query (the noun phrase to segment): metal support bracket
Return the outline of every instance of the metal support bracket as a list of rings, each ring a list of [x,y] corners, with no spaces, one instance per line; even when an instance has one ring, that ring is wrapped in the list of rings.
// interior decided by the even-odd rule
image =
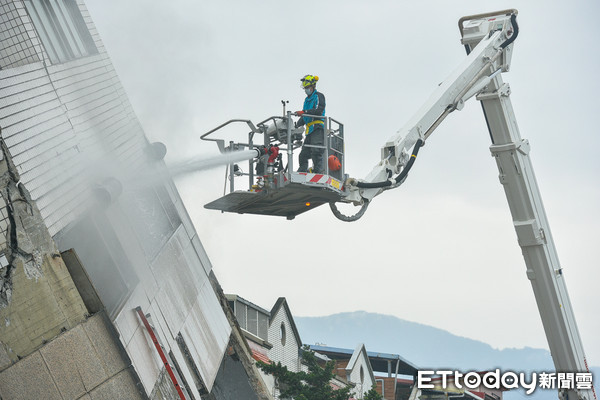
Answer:
[[[525,221],[514,221],[514,225],[517,235],[519,244],[521,247],[536,246],[545,244],[546,242],[545,233],[544,235],[543,229],[541,229],[537,220],[529,220]]]
[[[511,152],[516,150],[523,155],[528,155],[530,151],[530,145],[528,139],[522,139],[519,143],[511,142],[506,144],[492,145],[491,144],[490,149],[492,156],[496,156],[504,152]]]
[[[498,99],[502,97],[509,97],[511,93],[511,91],[510,87],[508,83],[504,83],[499,89],[492,92],[483,92],[477,95],[476,99],[480,101],[485,100],[489,100]]]

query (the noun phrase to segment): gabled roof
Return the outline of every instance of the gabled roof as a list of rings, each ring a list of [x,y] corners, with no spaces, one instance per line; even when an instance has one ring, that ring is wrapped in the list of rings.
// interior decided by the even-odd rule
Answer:
[[[274,318],[279,311],[282,307],[287,314],[293,332],[299,347],[303,345],[297,328],[291,312],[289,306],[285,297],[279,297],[271,310],[270,314],[269,325],[270,326]]]
[[[373,370],[379,372],[388,372],[388,360],[391,364],[392,372],[396,372],[396,363],[398,370],[398,374],[403,375],[414,376],[418,370],[416,366],[399,355],[397,354],[382,353],[378,352],[367,352],[371,365]],[[354,351],[350,349],[339,348],[327,346],[315,345],[309,345],[310,349],[328,356],[332,358],[345,359],[350,359]]]
[[[363,355],[365,359],[368,368],[368,372],[372,382],[375,382],[375,379],[372,367],[366,350],[365,345],[361,342],[354,351],[346,367],[347,374],[353,370],[361,355]]]

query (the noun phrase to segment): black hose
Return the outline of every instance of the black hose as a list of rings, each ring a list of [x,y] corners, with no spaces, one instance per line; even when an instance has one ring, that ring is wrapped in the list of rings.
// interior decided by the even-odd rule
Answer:
[[[369,203],[370,202],[365,198],[360,210],[354,215],[351,216],[347,216],[341,213],[336,206],[335,202],[329,202],[330,208],[335,216],[339,219],[345,222],[353,222],[361,218],[367,210]]]
[[[503,49],[505,48],[513,42],[517,37],[519,32],[519,28],[517,23],[516,20],[516,14],[512,14],[511,17],[511,23],[514,29],[514,34],[499,46]]]
[[[395,183],[399,183],[403,181],[412,167],[416,159],[419,149],[424,145],[424,141],[422,139],[418,139],[414,146],[413,151],[410,158],[408,162],[402,171],[394,180]],[[360,188],[380,188],[387,187],[392,185],[392,180],[388,180],[380,182],[359,182],[355,185]]]

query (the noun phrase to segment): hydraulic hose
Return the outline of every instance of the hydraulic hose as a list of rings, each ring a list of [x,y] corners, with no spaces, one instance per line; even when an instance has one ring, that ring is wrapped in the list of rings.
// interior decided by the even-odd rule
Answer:
[[[418,139],[414,147],[410,158],[406,165],[400,174],[396,178],[380,182],[359,182],[355,185],[360,188],[381,188],[390,186],[394,183],[399,183],[403,181],[412,167],[416,159],[419,149],[424,145],[424,141],[422,139]]]
[[[331,210],[336,217],[341,220],[345,222],[353,222],[359,219],[363,216],[366,211],[369,203],[365,198],[360,210],[355,214],[351,216],[347,216],[341,213],[334,202],[329,203]]]
[[[513,26],[514,30],[514,31],[513,35],[504,42],[499,46],[503,49],[505,48],[513,42],[517,37],[519,32],[519,28],[517,23],[516,20],[516,14],[513,13],[511,16],[511,25]]]

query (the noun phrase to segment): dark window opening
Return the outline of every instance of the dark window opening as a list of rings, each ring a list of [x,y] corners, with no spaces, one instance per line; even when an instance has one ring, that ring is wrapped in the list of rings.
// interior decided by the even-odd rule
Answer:
[[[111,318],[115,317],[139,281],[137,276],[116,234],[103,213],[99,213],[82,219],[74,225],[66,229],[54,238],[61,251],[74,249],[85,270]]]
[[[279,331],[280,336],[280,340],[282,345],[285,346],[286,342],[286,330],[285,325],[282,321],[280,328],[280,333]]]

